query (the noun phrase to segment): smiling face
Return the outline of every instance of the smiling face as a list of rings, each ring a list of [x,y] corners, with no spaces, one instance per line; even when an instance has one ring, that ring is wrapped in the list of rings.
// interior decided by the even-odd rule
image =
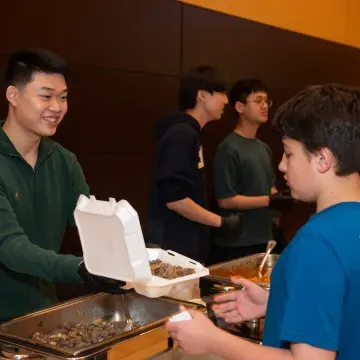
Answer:
[[[31,81],[22,87],[9,86],[6,92],[7,98],[10,104],[13,108],[14,116],[19,126],[30,136],[34,136],[41,137],[54,135],[58,126],[67,112],[67,88],[65,78],[60,74],[34,73]]]

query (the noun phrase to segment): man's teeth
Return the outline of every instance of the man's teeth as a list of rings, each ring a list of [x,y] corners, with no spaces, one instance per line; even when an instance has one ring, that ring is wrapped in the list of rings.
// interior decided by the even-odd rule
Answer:
[[[48,122],[53,123],[57,122],[58,118],[56,117],[45,117],[44,120]]]

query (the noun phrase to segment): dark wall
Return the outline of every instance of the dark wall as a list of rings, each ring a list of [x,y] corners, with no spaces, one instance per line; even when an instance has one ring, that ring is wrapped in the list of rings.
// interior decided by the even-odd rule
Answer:
[[[360,86],[360,73],[357,69],[360,58],[359,50],[241,19],[178,3],[174,0],[137,0],[125,1],[103,0],[73,1],[65,0],[58,4],[39,0],[35,2],[21,1],[2,1],[0,5],[0,65],[2,69],[10,52],[24,46],[44,47],[58,53],[70,61],[74,69],[74,76],[70,84],[70,106],[68,115],[56,135],[57,140],[76,153],[83,168],[93,194],[102,199],[111,197],[127,199],[139,213],[143,226],[146,227],[146,209],[152,158],[155,145],[152,134],[154,121],[163,113],[176,107],[179,75],[190,67],[201,64],[215,65],[223,69],[234,79],[245,77],[260,77],[270,89],[270,96],[277,105],[306,85],[315,83],[340,82]],[[204,145],[210,198],[212,198],[212,158],[217,144],[235,125],[229,110],[222,121],[208,125],[204,131]],[[304,223],[313,210],[312,206],[300,205],[284,217],[287,238],[290,239],[295,230]],[[268,124],[261,129],[260,137],[270,144],[274,153],[274,164],[278,163],[281,155],[281,143]],[[65,240],[64,251],[81,251],[74,233],[69,233]],[[6,105],[3,98],[0,105],[1,117],[6,116]],[[278,186],[284,185],[279,175]]]
[[[182,61],[184,69],[204,62],[225,69],[231,78],[236,79],[244,77],[258,77],[266,83],[270,91],[269,97],[276,103],[271,112],[285,100],[307,85],[319,83],[338,82],[360,86],[360,73],[357,69],[360,59],[360,51],[356,49],[295,33],[191,6],[183,6],[183,52]],[[211,162],[217,143],[234,127],[234,120],[230,111],[219,124],[210,124],[204,131],[205,162],[207,160],[208,184],[211,190],[212,180]],[[299,204],[290,212],[284,215],[282,221],[288,242],[296,231],[308,218],[314,211],[314,206],[306,204]],[[269,144],[273,151],[275,167],[279,163],[282,153],[281,143],[269,124],[260,129],[259,137]],[[282,176],[278,173],[278,187],[283,186]]]
[[[177,106],[177,91],[181,69],[181,5],[172,0],[90,1],[64,1],[58,4],[51,4],[47,1],[40,0],[35,3],[26,1],[0,2],[0,34],[0,67],[4,66],[8,54],[15,49],[27,46],[43,47],[56,52],[72,63],[73,77],[69,85],[69,111],[54,138],[77,155],[93,194],[100,199],[126,199],[136,208],[144,224],[152,155],[154,150],[153,125],[156,118]],[[75,232],[69,230],[62,251],[80,253],[80,246]],[[3,98],[0,107],[0,118],[6,115],[6,105]]]

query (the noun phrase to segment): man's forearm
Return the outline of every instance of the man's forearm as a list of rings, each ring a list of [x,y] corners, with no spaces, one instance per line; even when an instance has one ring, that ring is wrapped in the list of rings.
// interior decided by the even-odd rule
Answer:
[[[258,360],[262,359],[271,360],[293,360],[295,359],[289,350],[277,349],[258,345],[235,336],[221,330],[218,335],[218,336],[212,339],[210,347],[211,353],[220,357],[225,360]]]
[[[0,263],[15,272],[27,274],[43,278],[50,282],[80,282],[80,279],[77,273],[77,269],[82,259],[71,255],[60,255],[51,250],[44,249],[32,243],[23,235],[16,238],[1,241],[0,250]]]
[[[168,203],[167,202],[167,207],[171,210],[175,211],[180,215],[192,221],[206,225],[214,227],[220,227],[221,223],[221,218],[220,216],[205,209],[199,205],[189,198],[184,199],[180,200]]]
[[[224,209],[243,210],[248,210],[267,207],[269,206],[269,196],[252,196],[237,195],[228,198],[218,199],[219,206]]]

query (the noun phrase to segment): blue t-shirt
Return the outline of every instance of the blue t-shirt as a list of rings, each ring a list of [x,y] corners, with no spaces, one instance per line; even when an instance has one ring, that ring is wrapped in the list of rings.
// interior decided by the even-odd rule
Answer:
[[[328,208],[314,215],[310,219],[299,231],[280,257],[274,268],[271,278],[271,290],[268,304],[263,341],[264,345],[280,348],[289,348],[290,343],[303,343],[320,348],[338,352],[337,360],[353,360],[359,358],[360,308],[360,203],[352,202],[344,202]]]

